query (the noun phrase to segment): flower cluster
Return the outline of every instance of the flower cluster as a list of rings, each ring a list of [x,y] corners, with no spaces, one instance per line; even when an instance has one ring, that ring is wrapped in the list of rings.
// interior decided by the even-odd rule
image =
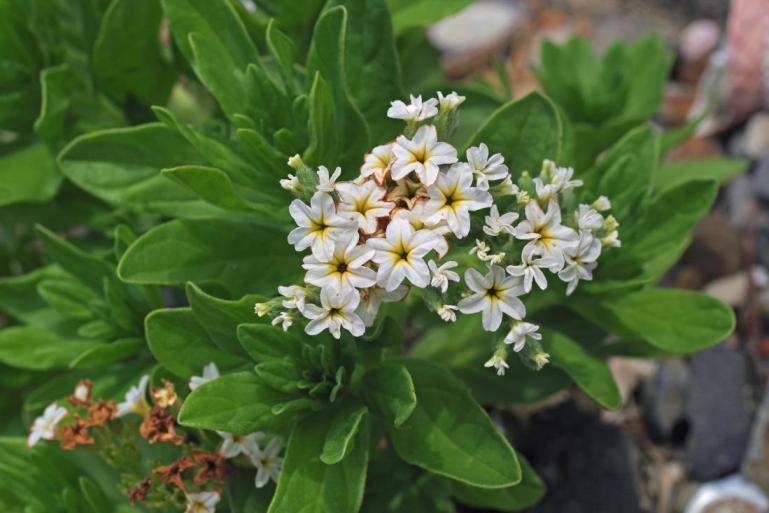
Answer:
[[[583,183],[573,178],[573,170],[546,160],[536,177],[521,169],[515,183],[501,153],[492,154],[484,142],[467,150],[463,162],[456,148],[444,141],[456,125],[458,107],[465,97],[438,93],[438,98],[411,97],[409,103],[393,101],[387,116],[406,121],[406,129],[394,141],[377,147],[366,154],[358,176],[350,181],[339,181],[343,171],[337,167],[332,174],[324,165],[313,172],[296,155],[288,161],[297,173],[281,183],[297,196],[288,209],[297,226],[287,237],[297,251],[310,250],[303,260],[304,284],[279,287],[279,297],[255,307],[256,314],[271,316],[273,324],[287,329],[304,317],[306,333],[313,335],[327,330],[338,339],[343,328],[357,338],[373,325],[382,303],[400,301],[416,288],[428,307],[447,322],[456,320],[457,313],[481,313],[484,330],[496,332],[509,317],[508,332],[488,363],[502,375],[506,367],[507,346],[520,353],[531,340],[531,356],[538,367],[547,363],[547,356],[541,349],[539,327],[523,320],[527,311],[520,297],[548,286],[547,272],[565,283],[565,294],[572,295],[580,281],[590,280],[603,250],[620,245],[615,218],[602,214],[612,206],[605,196],[589,204],[579,203],[576,191]],[[459,263],[443,258],[461,245],[454,242],[470,237],[476,242],[469,252],[481,270],[471,264],[464,270],[465,293],[450,290],[451,282],[460,282]],[[485,211],[483,216],[471,213]]]

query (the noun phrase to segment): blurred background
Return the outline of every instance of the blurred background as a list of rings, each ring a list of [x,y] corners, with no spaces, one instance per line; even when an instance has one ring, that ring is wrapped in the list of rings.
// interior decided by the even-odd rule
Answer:
[[[529,511],[553,513],[651,512],[666,513],[757,513],[769,510],[769,393],[766,386],[769,367],[769,335],[765,322],[769,313],[769,38],[769,0],[479,0],[429,29],[428,39],[441,54],[444,75],[456,80],[480,78],[495,87],[512,89],[515,97],[540,86],[531,70],[543,39],[563,41],[576,34],[589,38],[600,52],[618,39],[629,41],[651,33],[660,34],[675,57],[662,106],[654,121],[662,128],[676,128],[702,117],[697,132],[671,155],[670,160],[729,157],[745,158],[747,171],[724,186],[714,209],[697,227],[689,250],[664,280],[674,286],[705,291],[732,305],[738,313],[738,329],[731,338],[690,358],[656,360],[616,358],[610,362],[625,399],[620,411],[600,411],[593,402],[572,391],[529,410],[498,414],[519,447],[546,481],[550,491],[543,502]]]

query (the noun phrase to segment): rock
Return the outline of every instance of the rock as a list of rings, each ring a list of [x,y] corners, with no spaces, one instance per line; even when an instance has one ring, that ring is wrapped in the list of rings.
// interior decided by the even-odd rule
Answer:
[[[670,82],[666,84],[664,94],[662,105],[660,111],[660,116],[665,122],[675,126],[679,126],[686,123],[691,109],[695,101],[696,91],[692,86],[679,82]]]
[[[515,445],[529,460],[548,486],[548,493],[542,502],[527,511],[535,513],[640,513],[639,456],[638,449],[627,435],[617,427],[601,422],[598,411],[583,411],[577,408],[574,402],[566,402],[533,415],[524,430],[515,437]]]
[[[678,73],[680,80],[687,83],[696,83],[704,70],[711,54],[717,49],[721,36],[721,28],[717,23],[711,20],[697,20],[688,24],[684,29],[681,35],[679,52],[681,58]]]
[[[721,211],[714,211],[709,213],[697,223],[694,230],[692,243],[685,253],[683,260],[687,264],[692,265],[701,270],[706,280],[711,280],[716,277],[735,273],[742,268],[742,256],[740,234],[734,228],[726,214]]]
[[[767,387],[764,393],[764,397],[762,403],[759,408],[753,428],[748,449],[743,463],[742,472],[746,477],[763,489],[765,493],[769,494],[769,387]]]
[[[654,362],[648,359],[624,357],[613,357],[608,360],[608,364],[616,382],[623,400],[624,405],[638,386],[653,375],[656,367]]]
[[[728,184],[726,188],[726,201],[731,225],[737,228],[745,228],[753,225],[760,211],[760,206],[753,195],[752,183],[750,178],[746,175],[742,175],[737,177]]]
[[[663,442],[673,441],[680,444],[687,428],[686,411],[686,406],[691,378],[689,368],[683,360],[664,360],[659,363],[656,372],[653,377],[645,382],[642,388],[641,398],[644,420],[652,440]]]
[[[734,307],[742,307],[746,305],[748,297],[750,282],[760,289],[766,288],[769,283],[769,275],[764,267],[755,266],[752,271],[752,276],[749,277],[747,270],[725,276],[711,282],[704,288],[704,292]]]
[[[735,120],[745,120],[754,112],[769,104],[769,67],[765,66],[765,57],[769,49],[769,40],[766,36],[769,31],[769,11],[766,0],[731,0],[728,28],[729,61],[728,65],[729,105]]]
[[[686,440],[686,461],[690,477],[697,480],[705,481],[719,478],[737,470],[742,460],[749,437],[752,415],[747,395],[749,388],[746,357],[743,353],[723,343],[693,354],[690,362],[692,377],[686,408],[686,414],[689,424],[689,433]]]
[[[767,154],[757,164],[754,171],[750,176],[753,193],[759,199],[765,201],[769,201],[769,154]]]
[[[740,154],[749,158],[757,160],[769,155],[769,112],[760,112],[753,115],[748,122],[743,133],[739,139],[737,150]]]

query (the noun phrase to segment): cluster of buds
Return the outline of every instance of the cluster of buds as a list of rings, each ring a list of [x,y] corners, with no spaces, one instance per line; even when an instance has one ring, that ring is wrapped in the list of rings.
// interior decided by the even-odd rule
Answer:
[[[332,173],[323,165],[314,172],[296,155],[288,163],[298,172],[282,183],[297,196],[288,209],[297,226],[287,238],[297,251],[311,250],[303,260],[304,284],[279,287],[279,296],[254,308],[258,316],[270,315],[284,330],[304,318],[306,333],[313,335],[327,330],[338,339],[343,328],[357,338],[373,325],[382,303],[402,300],[416,288],[428,307],[447,322],[456,320],[457,313],[481,313],[484,330],[497,332],[509,316],[508,332],[487,364],[504,375],[508,346],[518,353],[532,341],[526,353],[538,368],[549,361],[539,342],[538,326],[524,321],[526,310],[521,298],[535,287],[547,288],[546,271],[566,283],[566,294],[571,296],[580,281],[591,279],[603,249],[620,246],[617,220],[601,213],[612,208],[608,199],[603,196],[591,204],[578,204],[574,190],[583,184],[573,178],[573,170],[546,160],[535,179],[525,170],[514,183],[502,154],[492,154],[485,143],[469,148],[462,162],[455,147],[442,141],[456,125],[458,107],[465,97],[439,94],[437,100],[411,96],[410,103],[393,101],[387,116],[406,121],[405,133],[366,154],[359,175],[351,181],[339,181],[342,171],[339,167]],[[460,282],[456,261],[444,260],[454,240],[466,239],[472,233],[477,236],[469,253],[479,260],[481,271],[471,266],[464,271],[465,291],[450,291],[451,282]],[[485,216],[470,214],[486,210]]]

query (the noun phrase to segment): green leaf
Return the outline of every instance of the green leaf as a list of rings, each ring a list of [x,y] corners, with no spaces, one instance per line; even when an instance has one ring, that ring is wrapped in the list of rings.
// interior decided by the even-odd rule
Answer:
[[[465,386],[447,370],[435,364],[420,360],[402,360],[413,379],[417,397],[417,405],[409,419],[399,428],[389,427],[390,437],[397,452],[404,460],[427,470],[468,484],[485,488],[501,488],[517,484],[521,478],[520,468],[514,451],[502,434],[496,428],[484,410],[473,400]]]
[[[339,151],[339,140],[337,135],[340,123],[337,118],[338,113],[336,112],[330,90],[327,83],[320,74],[316,72],[309,96],[310,105],[309,122],[310,143],[304,155],[304,160],[310,163],[335,162]]]
[[[409,29],[416,28],[426,27],[464,8],[470,4],[473,0],[388,0],[387,3],[393,15],[393,26],[396,34],[400,34]]]
[[[140,237],[126,252],[118,265],[118,274],[124,280],[131,283],[170,285],[180,285],[188,281],[204,283],[217,283],[227,288],[233,297],[251,293],[261,293],[273,296],[277,285],[294,283],[301,272],[301,256],[286,242],[285,233],[274,228],[252,224],[248,225],[210,219],[201,223],[183,220],[176,220],[155,227]]]
[[[115,98],[121,102],[127,95],[132,95],[146,104],[165,103],[175,79],[175,72],[162,57],[160,42],[160,25],[162,17],[162,10],[158,0],[113,0],[102,17],[99,33],[94,45],[91,62],[94,75],[99,84]]]
[[[42,70],[40,74],[41,90],[41,103],[40,112],[34,124],[34,130],[40,137],[50,145],[57,146],[65,137],[65,127],[67,115],[72,103],[72,97],[78,84],[77,80],[68,64],[63,64]]]
[[[321,412],[296,423],[289,439],[284,462],[275,494],[267,513],[357,513],[362,502],[368,461],[368,451],[369,428],[365,421],[359,428],[346,457],[338,463],[330,465],[323,462],[320,457],[333,424],[330,416]]]
[[[102,302],[93,291],[71,276],[43,280],[38,286],[38,293],[45,301],[49,305],[53,307],[65,317],[85,320],[89,320],[94,316],[93,305]]]
[[[268,24],[265,36],[266,42],[271,54],[279,64],[284,84],[288,90],[293,92],[295,88],[294,66],[297,61],[297,51],[296,46],[293,41],[276,27],[275,20],[271,19]]]
[[[567,305],[600,327],[626,338],[640,338],[661,349],[680,354],[693,352],[721,342],[733,331],[735,324],[735,317],[731,308],[713,297],[697,292],[673,289],[649,288],[640,291],[619,296],[609,296],[584,301],[567,303]]]
[[[135,355],[141,351],[145,346],[144,340],[139,338],[128,338],[119,340],[106,344],[100,344],[85,351],[79,355],[70,362],[70,367],[75,368],[89,368],[102,367],[115,362],[120,361]]]
[[[147,316],[145,323],[147,340],[150,349],[158,361],[174,374],[183,378],[188,378],[194,375],[200,375],[202,368],[210,362],[214,362],[222,370],[233,368],[245,362],[234,355],[222,352],[217,345],[212,342],[205,329],[201,326],[191,308],[157,309]]]
[[[242,346],[254,361],[261,363],[266,361],[296,356],[300,350],[301,341],[295,333],[289,332],[283,332],[281,328],[263,324],[244,324],[237,327],[237,336]]]
[[[654,184],[655,189],[659,191],[665,191],[685,182],[696,180],[705,180],[712,179],[722,185],[748,170],[749,161],[738,159],[710,158],[706,159],[674,161],[664,163],[655,177]]]
[[[93,195],[113,205],[140,210],[148,210],[164,214],[188,217],[204,217],[219,214],[221,210],[206,204],[195,195],[160,175],[160,169],[184,165],[203,164],[200,155],[178,132],[158,123],[125,128],[104,130],[79,137],[70,143],[59,155],[59,164],[64,174],[77,185]]]
[[[490,509],[501,511],[519,511],[533,506],[543,498],[545,493],[545,485],[527,461],[519,455],[519,462],[521,467],[522,479],[520,483],[510,487],[499,489],[486,489],[472,486],[456,481],[451,481],[452,494],[459,502],[475,508]]]
[[[104,280],[114,279],[115,271],[112,265],[78,248],[72,244],[60,238],[43,226],[37,225],[36,231],[48,258],[97,293],[102,293]]]
[[[542,329],[543,336],[542,343],[546,352],[550,354],[551,364],[561,369],[572,378],[577,385],[590,397],[606,408],[615,409],[621,407],[621,396],[608,365],[601,359],[588,353],[581,345],[565,335],[548,329]]]
[[[332,417],[320,457],[321,461],[328,465],[334,465],[346,458],[354,447],[354,438],[360,429],[368,429],[368,425],[364,421],[368,412],[367,408],[359,401],[351,397],[347,397],[334,406],[327,414]]]
[[[23,202],[33,202],[38,203],[50,200],[57,192],[62,179],[53,159],[45,145],[38,143],[21,149],[9,154],[0,156],[0,206]]]
[[[385,363],[368,371],[363,377],[362,395],[367,405],[373,410],[397,427],[401,426],[411,415],[417,404],[417,400],[412,379],[407,369],[401,365]]]
[[[258,211],[263,215],[270,215],[273,210],[268,207],[254,204],[246,200],[239,195],[228,175],[219,169],[199,166],[182,166],[162,170],[162,175],[165,176],[194,193],[208,203],[222,209],[246,212]]]
[[[21,327],[10,327],[0,330],[0,361],[10,366],[33,370],[68,368],[72,360],[85,352],[103,344],[90,340],[66,339],[60,337],[57,333],[36,327],[28,326]]]
[[[491,152],[500,152],[505,158],[505,162],[513,176],[517,177],[525,170],[538,172],[544,159],[556,160],[561,150],[562,128],[556,108],[549,100],[537,93],[532,93],[519,100],[508,103],[498,109],[468,142],[467,147],[475,146],[483,142],[487,144]]]
[[[184,401],[178,418],[180,424],[189,427],[224,431],[244,435],[263,430],[273,432],[284,427],[288,420],[286,416],[275,415],[272,410],[273,406],[285,402],[286,398],[261,383],[253,372],[240,372],[226,375],[197,387]]]
[[[37,291],[38,285],[47,279],[67,276],[56,266],[47,266],[33,271],[23,276],[12,276],[0,278],[0,310],[21,322],[32,325],[43,326],[60,319],[60,315],[47,304],[39,295]]]

